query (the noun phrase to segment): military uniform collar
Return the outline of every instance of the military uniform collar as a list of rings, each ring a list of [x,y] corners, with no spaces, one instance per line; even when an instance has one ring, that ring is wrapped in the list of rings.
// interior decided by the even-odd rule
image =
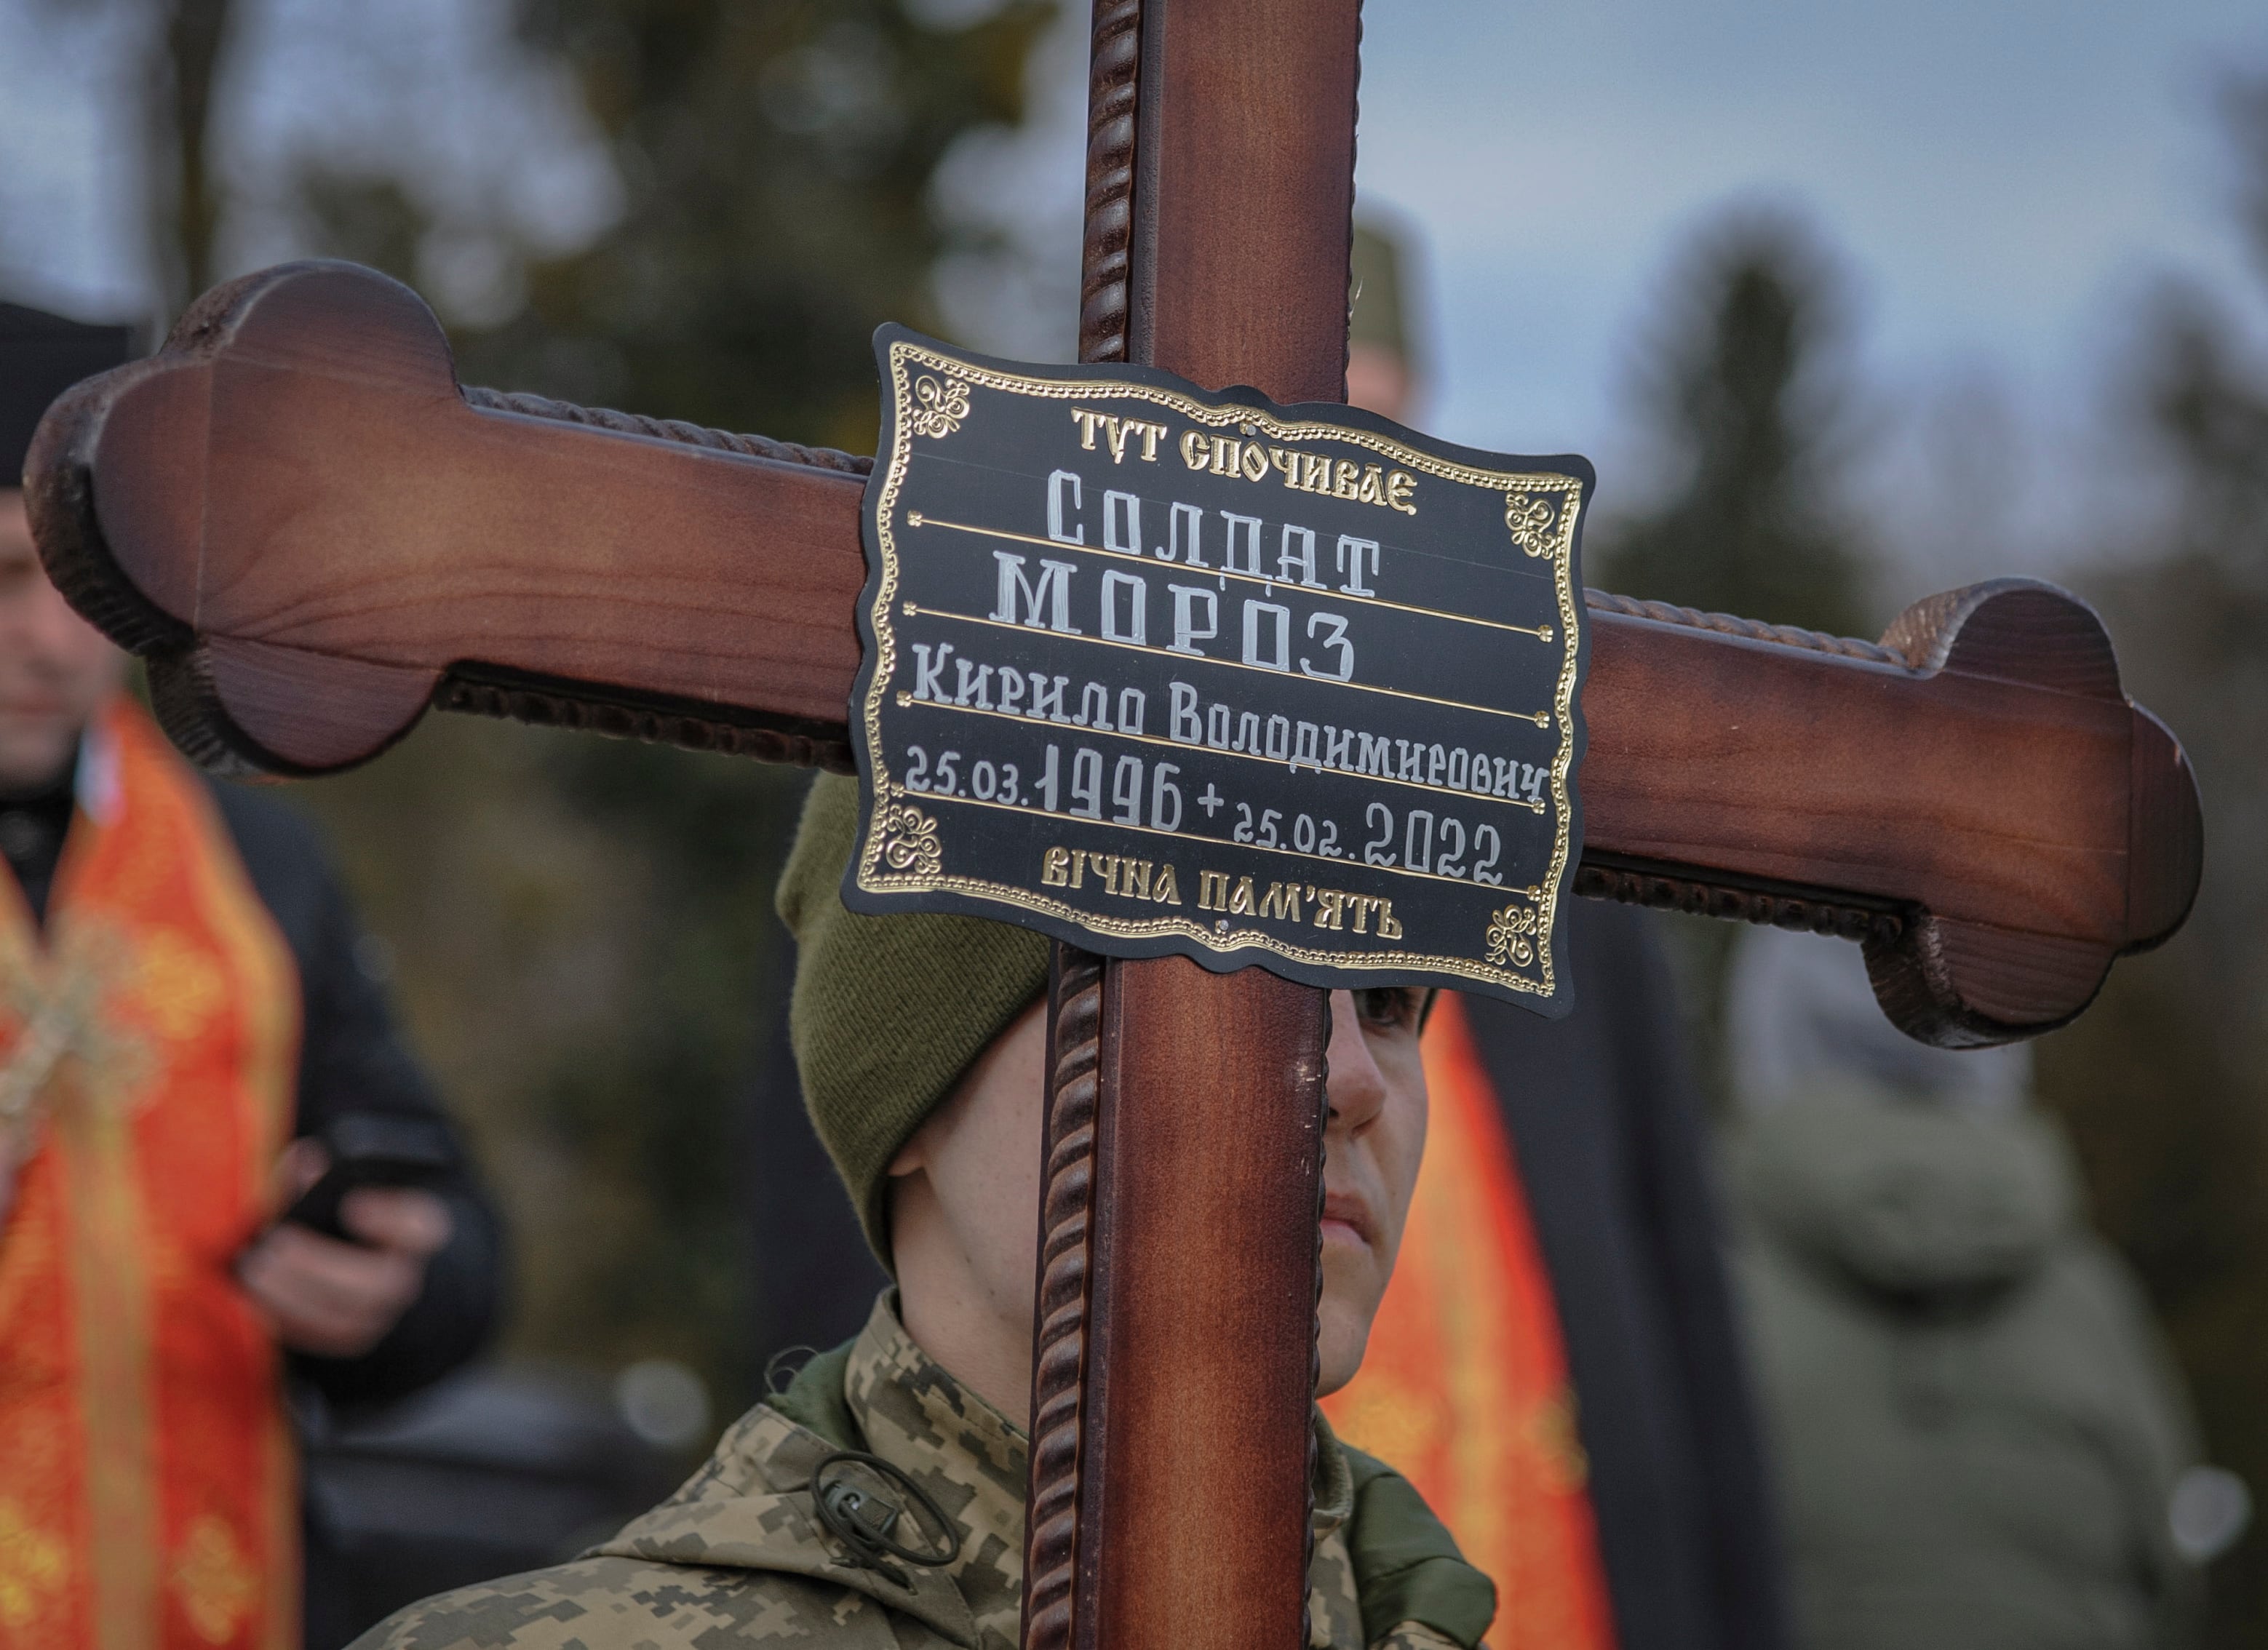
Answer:
[[[894,1288],[880,1296],[865,1327],[850,1349],[844,1385],[848,1406],[873,1453],[909,1472],[944,1472],[966,1502],[966,1511],[925,1480],[924,1484],[977,1539],[996,1532],[1020,1555],[1028,1462],[1028,1435],[924,1352],[902,1325]],[[1313,1414],[1316,1438],[1314,1528],[1318,1540],[1340,1529],[1352,1514],[1353,1477],[1342,1446],[1319,1409]]]
[[[866,1326],[841,1358],[843,1408],[818,1431],[771,1403],[760,1404],[728,1430],[711,1459],[675,1496],[629,1525],[593,1553],[676,1564],[793,1574],[840,1586],[925,1624],[961,1650],[1013,1650],[1019,1638],[1028,1443],[1026,1434],[923,1351],[902,1328],[893,1290],[879,1299]],[[817,1515],[808,1485],[822,1461],[844,1447],[871,1453],[917,1481],[956,1525],[961,1546],[952,1563],[940,1568],[902,1567],[904,1584],[852,1561]],[[1353,1482],[1346,1456],[1317,1412],[1314,1527],[1319,1543],[1340,1529],[1352,1512]],[[1317,1644],[1360,1644],[1359,1619],[1348,1574],[1336,1609],[1317,1594]],[[858,1437],[830,1437],[847,1418]],[[817,1363],[803,1380],[821,1377]]]
[[[1312,1412],[1316,1447],[1313,1477],[1314,1498],[1313,1529],[1318,1542],[1340,1530],[1352,1515],[1355,1495],[1352,1470],[1343,1448],[1320,1408]]]
[[[1028,1448],[1026,1433],[950,1374],[914,1341],[902,1325],[895,1290],[883,1293],[850,1351],[844,1377],[844,1398],[870,1452],[913,1477],[961,1528],[961,1549],[954,1562],[936,1573],[956,1585],[984,1646],[1013,1646],[1019,1634]]]

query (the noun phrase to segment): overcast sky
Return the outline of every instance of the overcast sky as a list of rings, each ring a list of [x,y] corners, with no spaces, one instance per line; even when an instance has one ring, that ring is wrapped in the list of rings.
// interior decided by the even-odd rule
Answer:
[[[2268,313],[2230,217],[2235,182],[2213,109],[2214,91],[2235,71],[2268,72],[2268,8],[2256,0],[2025,0],[2021,4],[1798,4],[1734,0],[1704,8],[1663,0],[1587,0],[1575,5],[1450,0],[1366,0],[1358,178],[1365,209],[1410,231],[1423,258],[1417,285],[1435,382],[1416,421],[1446,437],[1500,452],[1584,452],[1600,464],[1604,505],[1634,503],[1658,480],[1633,416],[1638,361],[1681,253],[1727,211],[1754,203],[1800,214],[1850,276],[1852,365],[1876,456],[1859,484],[1919,586],[1995,571],[2046,571],[2102,536],[2101,409],[2149,293],[2169,273],[2184,272]],[[1014,202],[1069,264],[1079,185],[1083,33],[1057,40],[1039,75],[1068,86],[1013,153],[971,154],[964,195]],[[992,320],[992,340],[1012,354],[1062,346],[1051,320],[1018,329],[1017,298]],[[1896,511],[1918,496],[1947,507]]]
[[[2041,497],[2059,494],[2073,442],[2153,280],[2183,269],[2236,294],[2250,282],[2228,214],[2233,182],[2211,109],[2214,85],[2234,69],[2268,70],[2268,8],[2256,0],[2040,0],[1800,5],[1766,1],[1587,0],[1577,5],[1454,0],[1367,0],[1359,179],[1364,199],[1418,232],[1436,382],[1421,422],[1451,438],[1505,451],[1584,451],[1601,462],[1608,503],[1638,490],[1646,468],[1631,435],[1633,361],[1676,254],[1699,227],[1735,203],[1764,202],[1806,214],[1855,277],[1859,363],[1909,461],[1933,439],[2006,452],[2008,484],[2034,536],[2066,529]],[[463,201],[516,203],[556,241],[606,215],[605,178],[576,164],[562,88],[526,74],[513,99],[470,91],[510,72],[499,0],[392,0],[379,9],[320,0],[247,0],[246,13],[278,45],[250,83],[235,128],[247,151],[298,131],[333,144],[379,139],[386,85],[420,88],[425,106],[412,132],[431,173],[488,165],[497,180],[460,191]],[[0,0],[0,224],[38,227],[0,247],[0,282],[94,307],[132,301],[141,278],[134,225],[108,188],[135,163],[113,119],[118,70],[97,36],[33,27],[33,0]],[[1066,29],[1036,73],[1057,88],[1035,130],[958,168],[961,193],[1005,192],[1058,276],[1075,255],[1085,29]],[[992,343],[1041,351],[1059,298],[1047,285],[1047,321],[1020,328],[995,304]],[[325,73],[342,55],[357,71],[344,83]]]
[[[2137,298],[2162,270],[2189,269],[2234,293],[2248,280],[2229,213],[2234,181],[2212,113],[2213,89],[2233,68],[2268,70],[2268,9],[2255,0],[2185,0],[2146,5],[2088,0],[1802,5],[1737,0],[1702,8],[1660,0],[1587,0],[1580,5],[1370,0],[1366,15],[1359,182],[1367,199],[1400,209],[1430,247],[1440,384],[1427,422],[1449,437],[1503,450],[1584,449],[1600,460],[1608,492],[1626,444],[1633,357],[1676,252],[1709,217],[1739,201],[1769,201],[1808,214],[1856,276],[1860,359],[1911,440],[1948,400],[1999,396],[2036,446],[2062,443],[2131,332]]]

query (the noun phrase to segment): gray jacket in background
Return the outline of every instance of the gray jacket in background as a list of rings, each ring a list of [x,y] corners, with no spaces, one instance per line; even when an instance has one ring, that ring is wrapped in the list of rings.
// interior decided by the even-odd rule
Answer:
[[[2175,1482],[2198,1455],[2184,1392],[2131,1272],[2084,1222],[2075,1166],[2059,1125],[2024,1103],[2021,1061],[1893,1049],[1860,1024],[1831,1036],[1818,971],[1844,959],[1802,952],[1803,964],[1736,969],[1734,1028],[1810,1055],[1749,1062],[1727,1161],[1736,1220],[1735,1267],[1779,1489],[1797,1640],[1809,1650],[2109,1650],[2184,1642],[2198,1599],[2196,1571],[2175,1550],[2168,1511]]]

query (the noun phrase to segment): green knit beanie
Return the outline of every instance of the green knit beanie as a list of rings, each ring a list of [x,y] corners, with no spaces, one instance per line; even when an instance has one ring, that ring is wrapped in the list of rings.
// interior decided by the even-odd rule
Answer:
[[[1352,343],[1374,345],[1398,357],[1414,372],[1416,367],[1408,316],[1402,295],[1401,252],[1395,239],[1368,224],[1358,223],[1353,229],[1351,254],[1350,335]]]
[[[887,1166],[932,1111],[951,1094],[971,1063],[1047,988],[1049,948],[1043,936],[1008,924],[946,915],[867,916],[846,910],[838,892],[858,830],[858,786],[850,777],[821,774],[811,788],[777,892],[777,910],[797,940],[798,954],[790,1011],[790,1033],[809,1116],[843,1181],[877,1256],[891,1270],[887,1193]]]

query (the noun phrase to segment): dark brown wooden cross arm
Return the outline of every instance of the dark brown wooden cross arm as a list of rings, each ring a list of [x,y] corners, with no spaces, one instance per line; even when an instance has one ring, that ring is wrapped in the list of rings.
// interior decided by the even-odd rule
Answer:
[[[48,416],[26,472],[33,527],[52,575],[78,608],[149,662],[159,715],[181,747],[216,769],[277,775],[323,773],[366,761],[438,703],[846,770],[865,459],[459,387],[439,325],[408,288],[353,265],[301,262],[241,279],[201,300],[156,357],[81,385]],[[1992,1041],[2049,1028],[2085,1006],[2116,955],[2160,942],[2183,921],[2200,873],[2198,799],[2178,743],[2122,692],[2108,636],[2086,604],[2046,585],[2004,580],[1924,600],[1873,645],[1590,593],[1594,647],[1586,700],[1584,893],[1837,932],[1866,943],[1885,1009],[1910,1032],[1944,1043]]]
[[[847,762],[843,724],[858,645],[849,615],[860,580],[857,506],[864,460],[741,437],[736,451],[672,437],[692,430],[613,416],[614,429],[566,427],[560,419],[603,416],[533,398],[460,392],[438,322],[409,289],[354,265],[300,262],[217,287],[189,310],[158,355],[85,384],[51,410],[26,467],[30,508],[51,575],[79,609],[151,663],[154,696],[175,740],[215,770],[300,776],[339,770],[372,756],[412,726],[443,681],[545,681],[624,730],[703,742],[693,726],[637,719],[649,705],[689,712],[727,748],[745,731],[762,756],[840,766]]]

